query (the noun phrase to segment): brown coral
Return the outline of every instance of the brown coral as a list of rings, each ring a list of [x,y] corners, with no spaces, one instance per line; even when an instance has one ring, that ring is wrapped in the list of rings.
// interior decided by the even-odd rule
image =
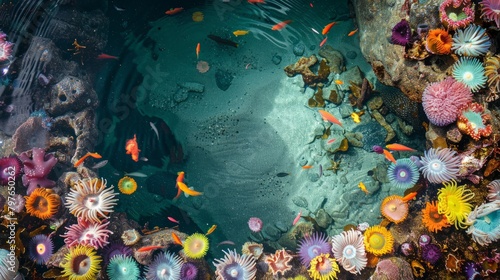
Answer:
[[[311,55],[309,58],[305,57],[302,57],[294,64],[289,65],[284,68],[284,70],[287,76],[292,77],[297,74],[301,74],[304,82],[306,85],[314,87],[319,82],[326,81],[330,73],[330,69],[324,59],[320,63],[318,74],[313,73],[310,68],[316,64],[318,60],[315,55]]]

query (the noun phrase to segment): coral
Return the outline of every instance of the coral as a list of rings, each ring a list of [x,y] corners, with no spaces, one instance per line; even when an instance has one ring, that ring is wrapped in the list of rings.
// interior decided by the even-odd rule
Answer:
[[[14,152],[18,154],[36,148],[46,149],[49,145],[49,133],[47,129],[43,126],[42,118],[38,117],[30,117],[22,124],[18,127],[12,137],[14,145]]]
[[[209,248],[209,241],[207,237],[203,234],[199,233],[194,233],[186,238],[183,243],[184,254],[188,257],[194,259],[196,259],[203,258],[206,254]]]
[[[47,104],[46,109],[48,113],[54,116],[60,116],[69,112],[79,112],[86,108],[96,108],[98,104],[98,98],[96,92],[88,82],[72,76],[66,76],[53,86],[49,94],[49,104]]]
[[[423,210],[422,208],[422,222],[425,227],[431,232],[437,232],[443,229],[443,228],[451,226],[447,219],[445,215],[439,213],[438,210],[437,204],[436,200],[431,202],[426,202],[426,206]]]
[[[71,213],[77,217],[87,219],[96,222],[100,222],[100,218],[108,218],[108,213],[113,212],[113,207],[116,203],[118,199],[115,199],[116,193],[113,192],[113,186],[106,188],[107,181],[105,179],[89,178],[88,179],[80,180],[78,182],[74,187],[67,195],[65,204]]]
[[[15,156],[8,156],[10,157],[6,157],[0,158],[0,185],[7,186],[9,182],[9,178],[13,178],[14,180],[20,176],[22,169],[22,165],[20,160]]]
[[[307,235],[300,240],[298,244],[298,254],[302,264],[306,267],[309,267],[310,261],[315,257],[321,254],[329,253],[332,248],[331,244],[328,241],[327,237],[322,233],[314,232],[313,234]]]
[[[473,92],[477,92],[479,89],[483,88],[486,82],[485,70],[481,62],[477,58],[461,57],[460,60],[455,63],[452,68],[452,75],[455,80],[464,84]]]
[[[409,210],[409,206],[407,202],[403,200],[403,197],[395,195],[387,197],[382,201],[380,209],[382,216],[383,216],[390,221],[396,223],[396,224],[400,223],[406,219]]]
[[[370,279],[373,280],[386,280],[390,279],[407,280],[413,280],[412,268],[409,263],[404,260],[400,258],[393,257],[379,261],[377,265],[374,273]]]
[[[146,267],[145,278],[153,280],[175,280],[180,279],[180,275],[182,264],[182,260],[180,257],[169,252],[162,252],[156,256],[149,266]]]
[[[258,243],[250,242],[245,242],[243,246],[242,247],[242,253],[247,255],[251,255],[257,260],[262,256],[263,252],[263,245]]]
[[[141,236],[137,230],[133,229],[129,229],[131,230],[126,230],[122,233],[121,238],[125,245],[129,246],[134,245],[141,240]]]
[[[411,43],[412,33],[411,28],[409,22],[405,19],[403,19],[395,25],[392,29],[391,42],[398,45],[405,46]]]
[[[340,271],[338,264],[334,258],[330,258],[330,254],[322,254],[312,259],[310,264],[310,268],[308,269],[309,275],[313,280],[326,280],[337,279],[337,275]]]
[[[445,262],[445,266],[446,270],[453,273],[456,272],[460,272],[462,267],[463,261],[456,256],[451,253],[449,253],[446,258]]]
[[[326,60],[323,59],[320,63],[320,66],[317,75],[312,72],[310,68],[316,64],[318,60],[315,55],[311,55],[309,58],[305,57],[301,57],[295,64],[289,65],[284,68],[284,70],[287,76],[292,77],[297,74],[301,74],[305,84],[311,86],[315,86],[318,82],[322,82],[326,81],[330,73],[330,69],[327,65]]]
[[[444,81],[429,84],[425,89],[422,96],[422,105],[425,113],[429,119],[430,122],[438,126],[444,126],[453,123],[457,119],[460,108],[472,102],[472,94],[469,88],[462,83],[458,82],[451,77],[447,77]]]
[[[68,247],[72,247],[78,245],[93,247],[96,249],[102,248],[108,244],[108,240],[109,234],[114,233],[107,229],[109,222],[104,221],[102,222],[94,222],[79,218],[77,224],[74,224],[66,228],[67,232],[63,235],[60,236],[64,238],[64,241]]]
[[[408,158],[397,159],[395,164],[393,163],[390,165],[387,171],[387,176],[392,185],[398,188],[403,189],[407,189],[413,187],[418,180],[419,176],[418,168],[415,163]]]
[[[110,243],[110,244],[103,248],[103,259],[106,264],[115,256],[119,255],[126,256],[132,256],[133,252],[131,248],[120,243]]]
[[[196,69],[197,69],[199,73],[205,73],[209,71],[210,67],[208,63],[209,62],[203,61],[198,61],[197,66],[196,64]]]
[[[251,217],[248,222],[248,226],[251,231],[256,233],[261,231],[262,229],[263,223],[261,219],[256,217]]]
[[[60,265],[63,270],[63,277],[67,277],[71,280],[97,279],[97,275],[101,268],[100,264],[102,259],[97,255],[96,251],[89,247],[79,245],[70,249],[68,253],[64,256],[64,260],[62,261]]]
[[[442,257],[442,253],[440,247],[434,244],[429,244],[423,247],[422,248],[422,259],[426,262],[432,265],[433,265]]]
[[[339,261],[343,268],[351,273],[356,274],[360,273],[366,267],[367,263],[367,259],[364,245],[363,240],[363,235],[360,231],[354,230],[341,232],[341,233],[332,237],[332,251],[336,260]]]
[[[464,106],[460,111],[457,122],[458,129],[463,133],[469,135],[473,139],[477,141],[482,137],[488,137],[492,132],[492,127],[490,123],[491,119],[491,115],[485,113],[485,108],[481,104],[473,102],[467,106]]]
[[[129,195],[134,193],[137,189],[137,185],[136,181],[133,178],[126,176],[122,178],[121,178],[118,183],[118,188],[121,193]]]
[[[180,275],[181,279],[186,280],[196,280],[198,277],[198,271],[199,271],[195,264],[191,262],[186,262],[182,265]]]
[[[481,16],[485,21],[494,21],[496,24],[497,28],[500,28],[500,13],[498,12],[500,9],[500,2],[497,0],[482,0],[480,4],[482,5]]]
[[[33,237],[30,241],[28,245],[28,250],[30,259],[31,259],[39,265],[44,264],[49,260],[53,253],[54,245],[50,237],[46,235],[40,234]]]
[[[140,270],[138,265],[134,259],[130,256],[118,255],[112,258],[107,266],[106,272],[110,280],[122,280],[135,279],[139,279],[140,274]]]
[[[421,165],[420,170],[422,174],[429,182],[434,183],[442,183],[457,178],[459,170],[460,164],[460,159],[457,155],[456,152],[448,148],[441,149],[441,148],[436,149],[432,148],[424,152],[424,156],[420,160]]]
[[[480,245],[485,246],[500,239],[500,200],[496,200],[488,203],[484,203],[474,209],[467,217],[467,222],[465,222],[471,226],[467,229],[467,233],[472,235],[472,239]]]
[[[439,8],[440,19],[444,26],[449,29],[453,30],[464,27],[468,25],[475,20],[474,10],[470,0],[446,0],[442,2]]]
[[[30,195],[25,197],[25,202],[26,212],[32,216],[34,216],[44,220],[50,218],[57,213],[60,203],[60,197],[50,189],[40,188],[36,188]]]
[[[279,276],[279,272],[283,276],[286,272],[292,269],[291,261],[293,258],[290,254],[285,251],[285,249],[280,249],[282,250],[275,250],[277,251],[273,254],[269,255],[266,256],[265,261],[274,276]]]
[[[228,250],[227,252],[223,251],[225,255],[222,259],[217,259],[212,263],[216,268],[215,274],[218,280],[223,280],[230,279],[237,280],[248,280],[255,279],[255,275],[257,271],[255,261],[253,257],[249,255],[240,255],[235,251]]]
[[[438,213],[446,215],[446,216],[450,224],[454,224],[458,230],[459,227],[463,229],[467,227],[466,220],[468,215],[472,209],[472,205],[468,202],[474,197],[474,193],[471,190],[466,188],[467,185],[457,186],[457,181],[453,180],[447,183],[443,183],[444,187],[438,190]]]
[[[495,93],[492,98],[487,99],[488,103],[495,100],[499,97],[498,93],[500,93],[500,55],[496,55],[494,56],[490,56],[486,58],[485,63],[485,71],[484,73],[486,77],[487,75],[488,81],[488,85],[491,91]]]
[[[487,185],[488,191],[487,199],[490,201],[500,200],[500,179],[497,179],[492,181]]]
[[[51,154],[46,154],[44,150],[40,148],[34,148],[30,151],[27,151],[20,154],[19,157],[23,164],[24,174],[22,178],[23,185],[28,187],[27,192],[28,195],[32,193],[35,189],[39,187],[50,188],[54,186],[55,182],[46,178],[49,174],[53,167],[57,163],[57,159]]]
[[[364,233],[364,242],[366,251],[367,251],[377,256],[380,256],[391,252],[393,248],[394,239],[391,233],[387,229],[383,227],[378,225],[374,225],[367,229]]]
[[[426,40],[426,50],[432,54],[447,55],[451,53],[452,38],[446,30],[442,29],[433,29],[429,31]]]
[[[454,34],[453,39],[452,49],[456,54],[464,56],[478,56],[486,54],[491,45],[490,39],[486,32],[486,29],[483,28],[474,24],[470,24],[465,30],[460,29]]]

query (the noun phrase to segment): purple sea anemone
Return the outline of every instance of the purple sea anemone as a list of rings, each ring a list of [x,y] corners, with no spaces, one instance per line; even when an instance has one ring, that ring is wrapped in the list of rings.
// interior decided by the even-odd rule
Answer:
[[[464,267],[464,270],[466,277],[467,280],[482,279],[481,274],[481,267],[480,265],[473,262],[467,262]]]
[[[424,247],[429,244],[431,243],[431,237],[429,235],[425,234],[424,234],[419,237],[419,245],[420,247]]]
[[[464,84],[473,92],[477,92],[478,91],[485,86],[487,78],[485,75],[485,70],[483,66],[481,61],[476,58],[465,58],[463,57],[453,65],[452,70],[452,75],[455,80]]]
[[[433,265],[442,257],[442,253],[440,247],[434,244],[428,244],[422,248],[422,259],[427,262]]]
[[[365,268],[367,264],[367,259],[363,239],[363,235],[361,232],[353,230],[348,230],[336,235],[332,239],[332,251],[336,259],[342,266],[346,270],[354,274],[361,273],[361,270]]]
[[[417,25],[417,33],[420,39],[422,39],[426,36],[430,29],[430,28],[429,24],[423,23]]]
[[[109,234],[114,233],[107,229],[109,222],[104,221],[101,223],[97,223],[90,221],[85,220],[80,218],[77,223],[65,228],[68,230],[65,234],[60,236],[65,238],[64,241],[68,247],[79,245],[90,246],[96,249],[102,248],[108,244],[108,240]]]
[[[486,29],[476,25],[472,24],[463,30],[459,29],[453,37],[453,41],[452,48],[456,54],[466,56],[478,56],[486,54],[491,45],[490,39],[486,32]]]
[[[414,162],[407,158],[397,159],[395,165],[394,163],[390,165],[387,171],[388,178],[392,185],[398,188],[403,189],[407,189],[413,187],[419,178],[419,174],[417,164],[416,166]]]
[[[472,94],[470,89],[462,83],[457,81],[451,77],[447,77],[444,81],[429,84],[425,89],[422,96],[422,105],[425,113],[432,124],[439,126],[444,126],[452,123],[456,121],[461,108],[472,102]]]
[[[213,264],[216,268],[215,274],[217,279],[234,280],[248,280],[255,279],[256,270],[256,263],[254,257],[251,255],[240,255],[235,251],[228,250],[228,252],[224,252],[225,254],[224,258],[220,259],[216,259]]]
[[[38,264],[45,264],[53,254],[53,250],[54,246],[52,241],[50,237],[42,234],[40,234],[33,237],[30,241],[28,247],[29,256],[32,260]]]
[[[412,36],[411,28],[407,20],[403,19],[401,21],[394,26],[392,30],[391,41],[394,44],[405,46],[409,44],[411,40],[411,34]]]
[[[453,179],[456,179],[459,173],[460,162],[460,157],[458,157],[456,152],[448,148],[438,149],[431,148],[423,153],[424,155],[421,159],[422,166],[420,170],[422,174],[429,182],[434,183],[441,183],[446,182]]]
[[[187,262],[182,265],[180,275],[181,275],[181,279],[186,280],[193,280],[197,279],[198,273],[198,269],[194,263],[190,262]]]
[[[500,28],[500,12],[499,14],[500,6],[500,1],[498,0],[484,0],[480,3],[482,6],[482,15],[481,15],[484,19],[486,21],[494,21],[496,24],[497,28]]]
[[[315,232],[309,236],[305,236],[299,243],[298,252],[301,262],[304,266],[309,267],[310,263],[313,258],[322,254],[329,254],[332,248],[331,244],[328,241],[327,237],[322,233]]]
[[[40,148],[33,148],[32,150],[24,152],[19,155],[19,158],[22,162],[24,166],[24,174],[22,178],[23,185],[28,187],[27,192],[28,195],[32,193],[37,187],[51,188],[55,186],[55,182],[46,178],[49,174],[53,167],[57,163],[57,159],[51,154],[45,154],[44,150]]]
[[[103,258],[105,263],[107,264],[113,257],[117,255],[132,256],[133,252],[131,248],[124,245],[120,243],[109,243],[103,250]]]
[[[10,181],[14,182],[15,184],[15,178],[19,177],[20,174],[22,170],[22,165],[20,160],[15,156],[9,156],[11,157],[6,157],[0,158],[0,184],[6,186],[8,185]],[[12,178],[12,180],[8,180],[10,179],[8,178]]]
[[[146,268],[145,278],[149,280],[174,280],[181,279],[180,275],[182,263],[182,259],[180,257],[169,252],[162,252],[154,258],[153,262],[148,266]]]
[[[383,154],[383,149],[384,151],[383,147],[382,147],[378,145],[374,145],[372,148],[373,151],[378,154]]]

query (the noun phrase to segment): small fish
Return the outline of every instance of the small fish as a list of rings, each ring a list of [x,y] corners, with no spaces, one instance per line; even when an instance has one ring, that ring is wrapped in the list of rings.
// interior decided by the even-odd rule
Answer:
[[[411,200],[416,197],[417,193],[418,192],[412,192],[408,194],[409,195],[404,196],[402,200],[405,202],[407,202]]]
[[[225,39],[215,35],[210,34],[206,36],[208,37],[208,38],[218,43],[219,44],[231,46],[237,48],[238,46],[238,44],[237,43],[230,40]]]
[[[366,188],[366,187],[363,182],[360,182],[358,185],[358,186],[365,194],[369,194],[370,193]]]
[[[348,33],[348,36],[353,36],[356,32],[357,34],[358,29],[359,28],[357,28],[353,30]]]
[[[182,7],[178,7],[176,8],[171,8],[171,9],[166,11],[165,14],[170,15],[174,15],[178,13],[179,13],[185,9]]]
[[[292,20],[286,20],[284,21],[274,25],[271,29],[274,30],[280,30],[282,29],[292,22]]]
[[[104,160],[102,161],[101,161],[97,163],[93,166],[90,168],[94,169],[98,169],[104,167],[106,164],[107,166],[108,160]]]
[[[248,3],[255,4],[265,4],[265,1],[263,0],[247,0]]]
[[[181,245],[183,245],[181,240],[178,235],[173,232],[171,234],[173,240],[175,244],[183,246]]]
[[[296,217],[294,219],[292,223],[292,225],[296,225],[299,220],[300,220],[302,212],[302,210],[300,210]]]
[[[406,151],[415,152],[416,150],[409,147],[405,146],[401,144],[393,143],[394,144],[390,144],[386,145],[386,148],[392,151]]]
[[[223,241],[217,244],[216,247],[218,247],[222,245],[233,245],[234,247],[235,243],[233,241],[227,240],[225,241]]]
[[[277,173],[276,176],[279,177],[285,177],[290,175],[290,173],[284,172],[279,172],[281,173]]]
[[[145,174],[140,172],[132,172],[130,173],[125,173],[126,176],[138,177],[145,178],[149,176]]]
[[[175,223],[179,224],[179,221],[172,217],[168,216],[167,219],[172,222]]]
[[[125,145],[126,154],[130,154],[132,158],[133,161],[138,162],[139,156],[139,152],[141,151],[138,147],[137,139],[136,134],[134,134],[134,138],[127,140],[126,144]]]
[[[310,165],[306,165],[302,166],[302,169],[310,169],[314,166]]]
[[[136,252],[148,252],[154,250],[166,248],[168,246],[142,246],[144,247],[140,247]]]
[[[319,110],[319,112],[322,117],[324,121],[327,121],[338,125],[342,127],[342,125],[339,120],[335,118],[332,114],[324,110]]]
[[[335,142],[336,139],[334,138],[330,139],[327,141],[327,144],[331,144]]]
[[[125,10],[125,9],[117,7],[116,5],[113,5],[115,9],[116,10],[120,12],[126,11]]]
[[[139,160],[142,161],[147,162],[149,159],[145,157],[140,157]]]
[[[334,81],[336,85],[342,85],[345,83],[341,80],[338,79]]]
[[[188,188],[188,186],[182,182],[177,182],[178,187],[185,193],[191,196],[198,196],[203,194],[202,192],[198,192]]]
[[[157,138],[159,142],[159,134],[158,130],[153,122],[149,122],[149,123],[151,127],[155,133],[157,137]]]
[[[317,34],[320,34],[316,29],[312,28],[311,29],[312,31]]]
[[[359,123],[360,122],[360,118],[359,114],[355,113],[357,112],[352,112],[351,115],[351,117],[355,123]]]
[[[119,57],[106,54],[102,53],[98,55],[97,58],[98,59],[113,59],[118,60],[119,58]]]
[[[236,36],[236,37],[246,35],[250,32],[246,30],[237,30],[232,33]]]
[[[337,22],[334,22],[330,23],[324,27],[324,29],[322,31],[322,35],[326,35],[330,30],[336,23]]]
[[[384,149],[383,152],[384,155],[386,159],[394,163],[395,165],[396,163],[396,161],[393,155],[388,150]]]
[[[97,153],[93,153],[89,152],[86,154],[78,160],[75,162],[74,167],[76,167],[82,164],[86,158],[91,157],[96,158],[98,159],[103,157],[99,154]]]
[[[182,182],[184,182],[185,173],[182,171],[181,171],[177,173],[178,175],[176,179],[176,187],[178,191],[177,192],[176,197],[175,195],[174,200],[177,200],[180,196],[182,192],[182,191],[179,187],[177,183]]]
[[[322,47],[327,41],[328,37],[326,37],[320,42],[319,47]]]
[[[319,175],[320,179],[323,173],[323,169],[321,163],[319,166]]]
[[[214,232],[217,227],[217,225],[213,224],[215,225],[213,225],[210,227],[205,235],[208,235]]]
[[[200,44],[199,42],[196,47],[196,51],[195,49],[196,53],[197,60],[198,58],[199,60],[200,47],[201,49]]]

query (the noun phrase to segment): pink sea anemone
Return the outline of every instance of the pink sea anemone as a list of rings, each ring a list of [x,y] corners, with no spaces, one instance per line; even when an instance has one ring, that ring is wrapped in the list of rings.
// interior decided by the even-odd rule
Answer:
[[[500,28],[500,0],[484,0],[480,3],[482,6],[482,17],[487,21],[493,21],[495,22],[497,27]]]
[[[473,139],[477,141],[482,137],[488,137],[492,132],[492,127],[490,123],[491,119],[491,115],[485,113],[485,108],[480,104],[474,102],[462,108],[458,117],[457,126],[461,132],[468,135]]]
[[[448,28],[453,30],[465,27],[474,21],[474,9],[472,8],[472,4],[470,0],[445,0],[440,6],[439,10],[441,22]]]
[[[24,152],[19,155],[19,158],[22,162],[24,166],[24,174],[22,178],[23,185],[28,187],[27,192],[28,195],[32,193],[37,187],[51,188],[55,186],[55,182],[51,180],[47,179],[47,177],[56,163],[57,163],[57,159],[51,154],[46,154],[44,150],[40,148],[33,148],[32,150]]]
[[[96,249],[102,248],[108,244],[108,240],[109,234],[114,233],[107,229],[109,222],[102,221],[98,223],[84,220],[80,218],[77,224],[74,224],[66,228],[67,232],[60,237],[66,238],[64,240],[68,247],[71,247],[79,245],[90,246]]]
[[[6,157],[0,158],[0,184],[5,186],[9,184],[11,180],[14,184],[15,183],[15,179],[21,174],[22,166],[21,161],[15,156],[9,156],[11,157]],[[9,180],[9,178],[13,179]]]
[[[491,182],[487,185],[488,191],[487,199],[490,201],[500,200],[500,179],[497,179]]]
[[[196,64],[196,69],[201,73],[205,73],[209,71],[210,67],[208,63],[209,62],[204,61],[200,61],[202,60],[198,61],[197,66]]]
[[[332,251],[334,255],[336,260],[339,261],[343,268],[351,273],[356,274],[360,273],[362,269],[366,268],[367,263],[367,259],[363,239],[363,235],[360,231],[354,230],[345,231],[332,237]]]
[[[451,77],[449,77],[442,81],[429,84],[425,89],[422,96],[422,105],[425,113],[432,124],[439,126],[445,126],[456,121],[459,113],[459,109],[467,105],[472,102],[472,94],[470,89],[462,83],[458,82]]]
[[[268,264],[269,268],[273,274],[275,276],[279,276],[279,272],[283,276],[286,272],[292,269],[291,260],[292,262],[293,257],[283,249],[275,251],[275,254],[267,255],[265,259],[266,264]]]
[[[1,66],[3,62],[10,60],[10,59],[12,56],[13,48],[14,44],[6,40],[6,34],[0,31],[0,66]]]
[[[256,233],[261,231],[263,226],[263,224],[262,220],[256,217],[251,217],[248,222],[249,229],[253,232],[255,232]]]

